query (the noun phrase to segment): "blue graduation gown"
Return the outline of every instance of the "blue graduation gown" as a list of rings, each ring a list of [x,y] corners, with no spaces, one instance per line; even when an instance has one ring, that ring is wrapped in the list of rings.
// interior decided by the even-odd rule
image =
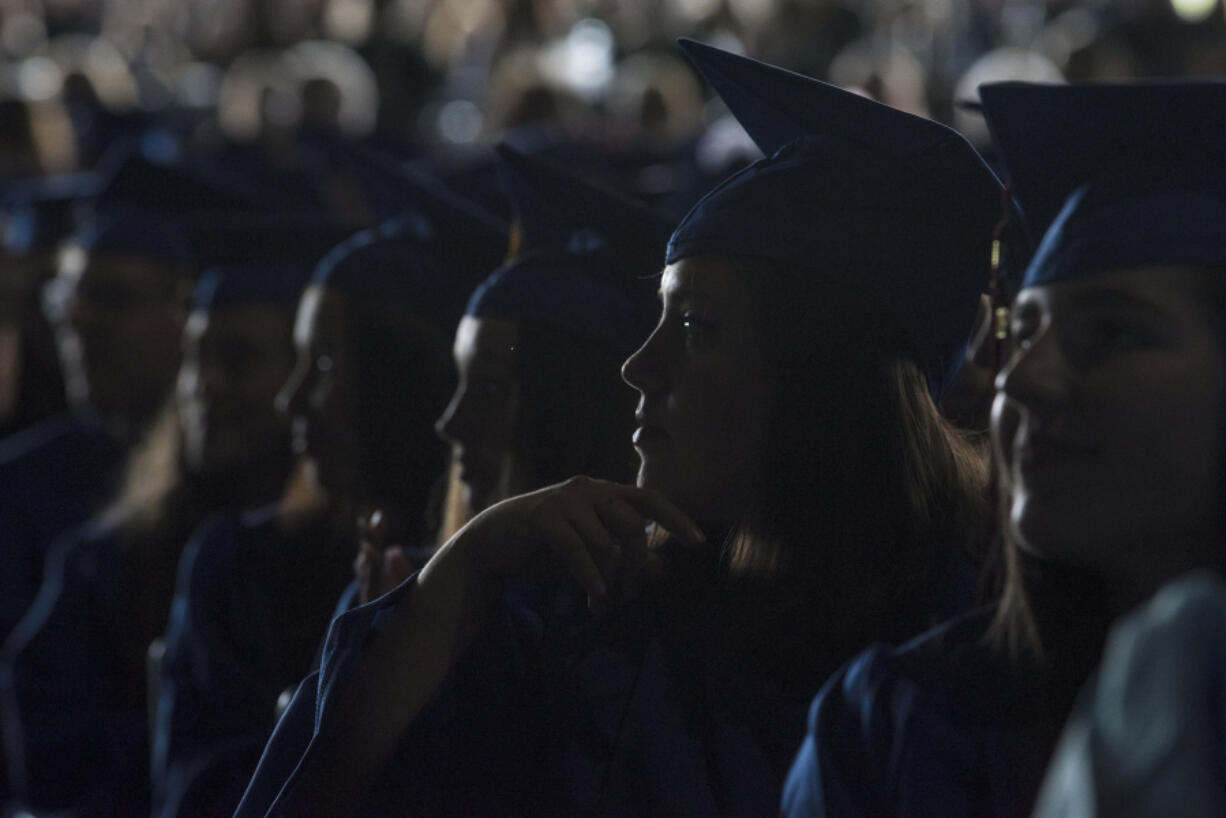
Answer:
[[[132,567],[117,544],[114,527],[96,519],[56,542],[48,559],[47,574],[36,601],[5,643],[0,671],[6,751],[16,793],[25,805],[42,809],[72,809],[71,815],[121,818],[148,813],[148,720],[144,652],[148,640],[136,639],[131,619]]]
[[[38,592],[49,547],[56,537],[84,522],[113,494],[125,458],[122,443],[91,416],[62,414],[0,441],[0,640],[4,639],[26,612]]]
[[[897,649],[877,645],[858,656],[827,682],[811,706],[806,737],[786,782],[781,812],[788,817],[825,816],[844,818],[1023,818],[1029,815],[1047,761],[1069,703],[1060,696],[1051,697],[1010,670],[983,640],[992,611],[984,610],[951,621]]]
[[[1226,813],[1226,637],[1226,586],[1220,576],[1196,571],[1167,583],[1144,605],[1121,619],[1113,628],[1100,669],[1085,690],[1063,734],[1044,782],[1034,818],[1166,818],[1219,818]]]
[[[352,551],[335,543],[322,520],[293,531],[285,530],[272,507],[254,512],[221,516],[200,527],[183,553],[161,667],[153,750],[154,815],[165,817],[229,815],[239,801],[275,723],[275,706],[281,692],[296,685],[311,671],[337,599],[352,574]]]
[[[718,623],[736,615],[719,609],[720,598],[690,589],[668,589],[637,601],[603,619],[592,618],[575,593],[525,585],[515,589],[409,729],[358,814],[368,817],[412,813],[435,816],[566,815],[633,816],[655,815],[758,816],[775,812],[783,774],[800,738],[806,699],[790,691],[814,689],[819,682],[801,672],[783,685],[764,666],[718,649],[724,641]],[[327,785],[299,779],[298,760],[342,687],[365,640],[413,586],[407,585],[334,621],[318,677],[303,684],[269,742],[237,816],[283,815],[275,801],[282,789]]]

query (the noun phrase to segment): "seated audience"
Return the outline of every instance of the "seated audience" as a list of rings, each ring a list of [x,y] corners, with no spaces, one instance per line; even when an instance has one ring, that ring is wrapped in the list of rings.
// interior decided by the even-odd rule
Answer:
[[[975,533],[981,486],[981,463],[937,412],[933,399],[962,358],[986,272],[999,185],[965,140],[947,129],[796,75],[695,45],[691,52],[769,155],[710,192],[680,224],[667,247],[660,322],[622,370],[639,394],[634,441],[641,457],[637,486],[581,476],[489,506],[447,541],[422,569],[393,591],[333,622],[317,684],[302,686],[273,735],[237,815],[525,814],[762,815],[775,811],[782,778],[801,738],[801,714],[812,690],[866,640],[902,638],[950,608],[959,550]],[[608,237],[580,230],[566,244],[598,248]]]
[[[1026,271],[1011,317],[1013,352],[998,378],[993,424],[1004,502],[1006,579],[1000,604],[947,624],[901,649],[876,646],[855,659],[827,684],[812,706],[807,739],[789,778],[783,811],[790,816],[1029,816],[1044,771],[1079,689],[1098,663],[1110,622],[1151,596],[1161,584],[1195,568],[1221,572],[1226,562],[1222,523],[1223,386],[1225,382],[1226,248],[1220,229],[1226,210],[1220,130],[1226,85],[1187,83],[1085,86],[1039,86],[1016,83],[982,86],[984,109],[1022,209],[1036,234],[1051,223]]]

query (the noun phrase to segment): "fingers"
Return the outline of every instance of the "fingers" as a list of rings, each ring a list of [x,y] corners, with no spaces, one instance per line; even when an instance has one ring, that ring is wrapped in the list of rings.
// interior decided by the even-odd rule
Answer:
[[[622,556],[622,550],[615,535],[604,522],[593,506],[586,504],[576,504],[568,509],[567,519],[575,531],[581,538],[593,562],[599,571],[606,587],[613,587],[616,583]]]
[[[598,571],[604,588],[613,589],[621,596],[634,596],[645,581],[648,567],[647,530],[653,520],[687,544],[696,545],[706,540],[697,523],[657,492],[604,481],[577,478],[563,485],[555,498],[568,526],[564,541],[555,543],[555,550],[570,561],[567,569],[587,571],[590,564]],[[581,547],[586,555],[586,559],[563,553],[556,546],[561,546],[566,550]],[[596,584],[583,576],[575,574],[591,595]],[[578,535],[578,542],[570,538],[571,533]]]
[[[603,600],[612,589],[620,596],[634,593],[645,579],[649,568],[648,529],[652,523],[670,532],[681,542],[692,546],[706,542],[703,532],[690,517],[657,492],[602,480],[579,477],[501,502],[485,510],[453,537],[443,549],[460,554],[475,575],[500,582],[540,566],[539,557],[546,555],[583,587],[592,601]]]
[[[636,487],[620,486],[619,498],[631,506],[641,514],[669,532],[686,544],[699,545],[706,542],[706,538],[700,526],[686,514],[657,492]]]
[[[619,546],[619,570],[616,580],[617,589],[626,596],[634,596],[642,585],[644,568],[647,558],[647,528],[650,522],[624,500],[616,496],[611,496],[595,508],[601,521],[612,534]]]
[[[607,595],[608,589],[603,577],[587,547],[590,541],[581,536],[567,519],[556,519],[541,530],[542,536],[564,568],[585,589],[590,601],[602,599]]]

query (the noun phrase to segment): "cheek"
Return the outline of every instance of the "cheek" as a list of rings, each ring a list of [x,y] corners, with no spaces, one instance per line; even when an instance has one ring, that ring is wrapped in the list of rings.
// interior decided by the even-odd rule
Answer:
[[[265,366],[242,379],[240,389],[246,403],[254,410],[264,412],[275,412],[276,397],[293,372],[292,362],[285,361]]]
[[[759,460],[765,447],[766,421],[766,391],[757,370],[747,367],[743,369],[694,373],[690,388],[678,394],[678,407],[686,409],[682,427],[696,476],[714,485],[713,494],[725,494],[736,490],[754,475],[754,464]]]
[[[1217,493],[1220,477],[1223,423],[1221,391],[1212,384],[1202,382],[1180,392],[1178,383],[1168,384],[1165,388],[1160,384],[1133,398],[1129,412],[1115,432],[1125,446],[1130,442],[1130,471],[1147,484],[1158,490],[1204,496]]]

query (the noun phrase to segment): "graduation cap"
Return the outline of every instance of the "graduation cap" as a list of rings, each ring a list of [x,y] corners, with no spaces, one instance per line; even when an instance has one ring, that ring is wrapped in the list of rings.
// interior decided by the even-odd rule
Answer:
[[[188,234],[199,267],[205,269],[194,292],[193,309],[214,309],[231,305],[258,304],[292,312],[316,265],[328,252],[352,233],[334,224],[317,212],[284,214],[246,213],[200,217],[189,223]]]
[[[504,185],[516,215],[514,257],[488,277],[473,294],[466,311],[469,316],[541,323],[601,343],[621,355],[633,352],[650,333],[658,313],[655,275],[662,267],[670,224],[647,208],[565,172],[545,160],[524,154],[504,144],[496,149],[504,168]]]
[[[448,190],[441,184],[419,180],[415,205],[398,215],[351,236],[329,251],[315,268],[312,283],[335,289],[364,300],[396,302],[435,324],[446,339],[452,335],[471,291],[504,258],[507,241],[507,226],[496,217]]]
[[[1033,286],[1114,269],[1164,264],[1226,267],[1226,172],[1226,83],[1202,81],[1152,81],[1123,84],[1050,85],[1013,82],[986,84],[980,89],[985,114],[1015,195],[1034,236],[1044,237],[1024,276],[1023,286]]]
[[[684,39],[681,46],[727,104],[730,110],[767,156],[721,183],[697,203],[677,229],[669,244],[668,263],[699,255],[732,255],[766,259],[791,276],[792,286],[819,287],[825,280],[856,288],[884,306],[901,332],[905,350],[927,376],[931,393],[938,398],[963,360],[980,293],[987,287],[994,228],[1003,216],[1001,184],[967,140],[953,129],[793,72]]]
[[[184,219],[178,214],[159,213],[122,207],[117,207],[97,214],[78,229],[70,241],[72,246],[90,255],[138,257],[155,262],[158,266],[179,274],[192,272],[196,269],[193,249],[189,241]]]
[[[7,255],[18,257],[37,252],[53,250],[76,229],[81,217],[81,203],[96,194],[103,182],[101,175],[91,170],[71,173],[57,174],[30,180],[5,183],[0,201],[0,221],[3,250]]]
[[[210,268],[202,274],[194,289],[191,307],[192,311],[214,311],[231,307],[254,305],[268,307],[289,315],[293,314],[301,294],[311,275],[312,269],[309,265],[280,262],[249,263]]]
[[[95,207],[101,210],[129,207],[158,212],[189,214],[295,210],[303,210],[307,204],[284,192],[262,183],[251,174],[244,174],[223,165],[202,160],[163,156],[151,147],[151,143],[134,135],[115,142],[98,162],[97,171],[104,179],[95,199]]]
[[[333,248],[353,234],[353,230],[337,224],[317,211],[278,213],[258,211],[254,212],[192,214],[185,224],[189,239],[200,268],[219,267],[241,267],[252,264],[270,264],[285,263],[311,270]]]

